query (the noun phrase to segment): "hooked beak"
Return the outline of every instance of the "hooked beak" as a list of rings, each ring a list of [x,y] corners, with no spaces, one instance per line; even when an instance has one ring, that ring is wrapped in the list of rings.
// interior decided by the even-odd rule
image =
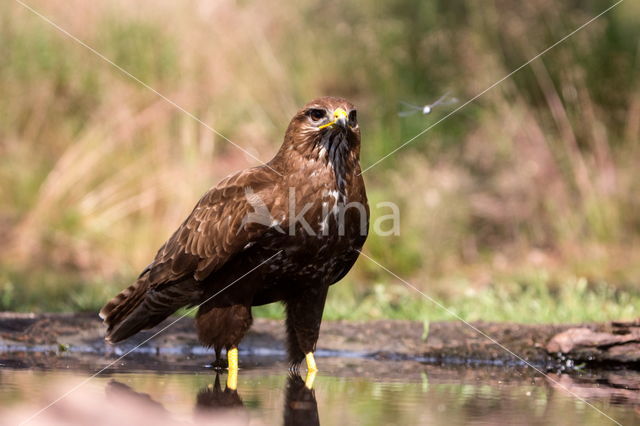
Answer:
[[[343,128],[347,128],[348,116],[347,112],[343,109],[339,107],[334,112],[332,121],[329,122],[319,127],[319,128],[332,127],[336,124]]]

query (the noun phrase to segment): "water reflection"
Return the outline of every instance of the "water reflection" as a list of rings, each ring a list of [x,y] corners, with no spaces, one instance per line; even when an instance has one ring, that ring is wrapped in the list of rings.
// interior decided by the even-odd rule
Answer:
[[[145,357],[96,377],[40,414],[30,425],[64,424],[69,425],[153,424],[157,426],[220,424],[323,424],[417,424],[450,425],[475,423],[492,424],[545,424],[554,423],[596,425],[608,421],[604,414],[623,424],[638,424],[640,402],[640,371],[625,369],[588,371],[542,376],[523,368],[472,368],[468,366],[449,367],[407,362],[378,361],[363,359],[324,359],[325,372],[317,377],[312,391],[301,376],[286,374],[286,364],[248,365],[241,372],[237,391],[226,388],[226,374],[219,375],[202,367],[202,360],[186,360],[191,364],[178,366],[181,360],[166,361],[159,367]],[[0,367],[0,404],[4,412],[0,423],[17,424],[66,393],[88,377],[87,371],[95,371],[96,366],[78,367],[79,363],[69,364],[77,366],[75,371],[39,370],[37,366],[21,369]],[[585,398],[593,407],[578,398]]]
[[[238,394],[237,390],[227,388],[226,386],[224,390],[221,389],[220,380],[220,374],[216,374],[214,384],[201,389],[198,393],[196,401],[196,409],[200,411],[209,413],[218,411],[244,407],[242,400]]]
[[[284,425],[320,425],[319,419],[318,407],[314,390],[309,388],[298,374],[292,373],[287,380],[285,395],[284,420]]]
[[[149,394],[137,392],[127,385],[112,379],[107,385],[105,389],[107,400],[114,402],[116,405],[120,400],[120,398],[127,398],[128,402],[132,402],[142,407],[147,408],[152,411],[162,411],[168,413],[168,412],[163,405],[153,400]]]
[[[235,424],[248,424],[250,420],[250,413],[245,407],[239,392],[226,386],[222,390],[221,381],[221,375],[216,373],[214,383],[200,389],[196,398],[194,416],[196,421],[221,420],[230,421]],[[286,382],[284,392],[285,398],[283,414],[283,423],[290,426],[303,425],[319,425],[318,406],[314,390],[307,387],[304,380],[296,373],[291,373]],[[170,414],[163,405],[151,398],[148,394],[136,391],[129,386],[115,380],[111,380],[106,387],[107,398],[114,403],[127,399],[127,403],[133,402],[147,410],[160,411]]]

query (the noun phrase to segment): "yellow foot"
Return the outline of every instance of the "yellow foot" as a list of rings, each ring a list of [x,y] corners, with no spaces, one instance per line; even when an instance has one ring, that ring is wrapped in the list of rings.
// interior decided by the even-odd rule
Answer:
[[[227,351],[228,367],[227,388],[231,390],[237,390],[238,368],[238,349],[234,347]]]
[[[318,371],[315,361],[313,353],[309,351],[305,356],[307,367],[307,374],[305,380],[305,385],[308,389],[312,389],[315,378]]]

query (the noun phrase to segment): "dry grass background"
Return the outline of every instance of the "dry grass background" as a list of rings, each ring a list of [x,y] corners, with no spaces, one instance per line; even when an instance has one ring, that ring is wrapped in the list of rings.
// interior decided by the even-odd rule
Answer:
[[[568,321],[638,316],[640,312],[640,215],[640,141],[640,4],[629,0],[365,174],[371,201],[392,200],[402,207],[400,237],[371,237],[365,247],[371,256],[468,318]],[[464,102],[610,5],[609,1],[569,2],[458,1],[317,2],[191,1],[92,2],[31,0],[28,4],[265,162],[275,153],[291,114],[308,99],[328,93],[347,97],[358,105],[363,137],[363,164],[369,165],[446,114],[397,118],[398,100],[427,103],[449,90]],[[0,306],[5,309],[38,310],[94,309],[142,269],[204,191],[226,175],[256,161],[59,32],[17,3],[5,1],[0,7],[0,232],[4,237],[0,260]],[[344,283],[334,288],[328,306],[328,317],[367,318],[381,316],[431,319],[447,317],[363,258]],[[267,307],[261,314],[278,315],[277,309]]]

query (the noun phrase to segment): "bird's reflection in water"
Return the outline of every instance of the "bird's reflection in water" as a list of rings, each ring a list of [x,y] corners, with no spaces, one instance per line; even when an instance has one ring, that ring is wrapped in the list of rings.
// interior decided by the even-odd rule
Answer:
[[[137,392],[127,385],[112,379],[107,385],[105,392],[108,400],[116,404],[120,405],[124,403],[138,406],[147,411],[151,412],[168,413],[162,404],[152,399],[150,395],[145,393]]]
[[[314,390],[306,385],[304,380],[297,373],[291,373],[287,381],[285,395],[284,419],[283,423],[286,425],[319,425],[319,419],[317,403]]]
[[[198,393],[196,400],[196,417],[201,418],[208,418],[222,416],[233,416],[235,421],[239,423],[249,423],[249,415],[244,407],[243,402],[237,391],[237,390],[226,387],[222,390],[220,382],[220,374],[216,373],[214,384],[201,389]]]
[[[301,376],[296,373],[290,373],[285,388],[284,425],[319,425],[319,419],[317,403],[314,390],[309,388]],[[228,414],[230,410],[234,410],[234,415],[238,417],[245,417],[248,424],[250,418],[243,406],[243,402],[237,391],[227,388],[221,389],[219,373],[216,377],[214,384],[204,388],[198,393],[196,406],[198,412],[210,414],[217,412],[223,412]]]
[[[242,399],[237,390],[232,390],[227,387],[223,390],[221,386],[220,374],[216,373],[214,383],[202,388],[197,395],[194,416],[197,424],[204,424],[212,420],[226,424],[250,424],[250,413],[244,406]],[[291,373],[287,380],[284,391],[285,397],[283,420],[284,425],[319,425],[319,419],[317,403],[314,390],[306,385],[304,380],[296,373]],[[155,414],[166,414],[165,420],[170,420],[171,415],[161,404],[155,401],[147,394],[137,392],[125,384],[112,380],[108,385],[106,390],[108,398],[115,402],[122,402],[125,397],[128,402],[133,402]]]

